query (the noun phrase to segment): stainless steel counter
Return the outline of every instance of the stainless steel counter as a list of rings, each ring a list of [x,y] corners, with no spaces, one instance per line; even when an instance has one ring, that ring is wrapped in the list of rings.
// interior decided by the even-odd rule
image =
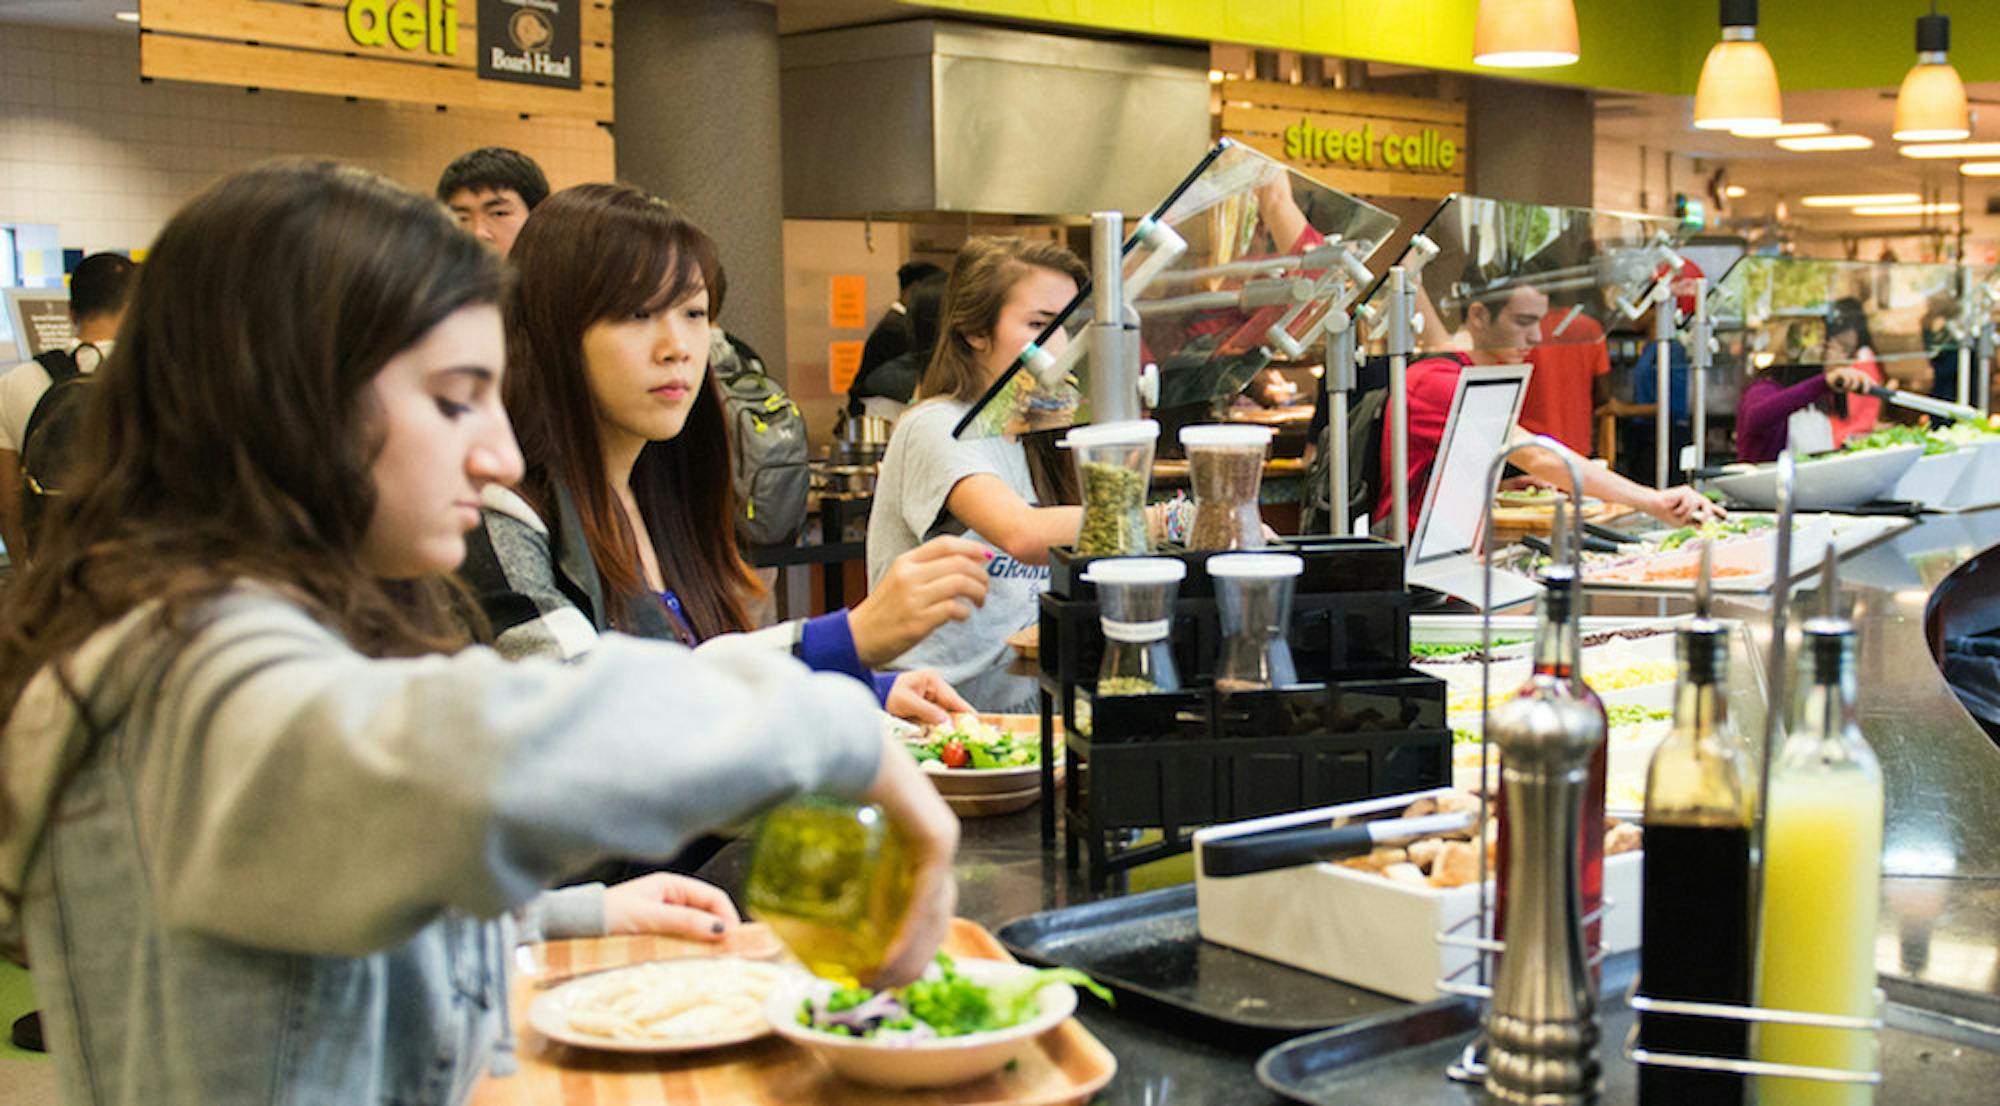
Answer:
[[[2000,1026],[2000,751],[1959,703],[1930,658],[1923,636],[1923,613],[1931,591],[1953,568],[2000,541],[2000,510],[1935,517],[1842,561],[1843,593],[1860,628],[1859,704],[1862,728],[1882,761],[1887,789],[1884,903],[1877,954],[1885,988],[1893,999]],[[1191,1037],[1102,1008],[1087,1008],[1083,1020],[1120,1057],[1121,1071],[1099,1100],[1107,1104],[1205,1103],[1260,1104],[1278,1101],[1258,1085],[1252,1070],[1258,1052]],[[1094,898],[1084,882],[1067,872],[1059,852],[1042,849],[1033,808],[1018,815],[967,821],[959,868],[961,913],[995,928],[1024,915]],[[1723,603],[1717,614],[1746,619],[1762,648],[1768,645],[1769,597]],[[1688,605],[1678,600],[1624,599],[1593,602],[1592,613],[1681,613]],[[731,846],[706,873],[726,886],[740,887],[741,846]],[[1798,594],[1792,625],[1818,601],[1811,588]],[[1746,733],[1760,732],[1761,718],[1738,717]]]

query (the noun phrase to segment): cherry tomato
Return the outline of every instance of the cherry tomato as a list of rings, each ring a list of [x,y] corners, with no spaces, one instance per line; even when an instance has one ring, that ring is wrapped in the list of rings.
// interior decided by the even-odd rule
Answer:
[[[970,758],[963,741],[955,739],[945,742],[940,751],[940,760],[948,768],[963,768],[969,764]]]

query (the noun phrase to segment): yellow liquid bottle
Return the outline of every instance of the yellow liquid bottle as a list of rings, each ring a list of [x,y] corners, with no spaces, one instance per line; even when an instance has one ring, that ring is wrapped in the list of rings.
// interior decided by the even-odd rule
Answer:
[[[898,836],[880,808],[808,796],[775,809],[761,818],[755,832],[745,898],[749,914],[766,923],[811,972],[847,987],[870,979],[880,970],[907,914],[911,895],[911,871]]]
[[[1872,1018],[1876,978],[1874,950],[1879,905],[1884,793],[1878,762],[1853,722],[1853,630],[1845,620],[1813,619],[1805,625],[1804,685],[1796,724],[1771,770],[1763,855],[1764,878],[1757,1003],[1768,1008]],[[1865,1072],[1877,1068],[1876,1040],[1871,1032],[1766,1024],[1757,1029],[1757,1057],[1763,1061]],[[1873,1086],[1765,1076],[1757,1080],[1760,1106],[1866,1106],[1875,1100]]]

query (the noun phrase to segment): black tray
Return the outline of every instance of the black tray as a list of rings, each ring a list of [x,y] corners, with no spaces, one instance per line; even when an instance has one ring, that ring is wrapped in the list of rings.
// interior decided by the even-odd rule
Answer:
[[[1261,1045],[1411,1007],[1407,1002],[1202,940],[1198,935],[1195,886],[1185,885],[1030,915],[1002,926],[996,934],[1015,957],[1032,963],[1072,967],[1087,973],[1118,994],[1118,1009],[1181,1032]]]
[[[1479,1006],[1470,1000],[1453,999],[1391,1011],[1379,1017],[1287,1041],[1264,1053],[1256,1067],[1262,1085],[1292,1101],[1329,1106],[1472,1106],[1485,1100],[1479,1088],[1448,1082],[1443,1073],[1474,1036]],[[1911,1106],[1991,1100],[1992,1088],[2000,1085],[2000,1029],[1891,1002],[1885,1009],[1886,1028],[1879,1037],[1884,1080],[1876,1095],[1878,1106]],[[1599,1055],[1604,1071],[1603,1105],[1616,1106],[1636,1102],[1636,1069],[1621,1053],[1635,1016],[1623,999],[1637,964],[1635,953],[1609,960],[1604,978],[1609,993],[1600,1009],[1601,1042]]]

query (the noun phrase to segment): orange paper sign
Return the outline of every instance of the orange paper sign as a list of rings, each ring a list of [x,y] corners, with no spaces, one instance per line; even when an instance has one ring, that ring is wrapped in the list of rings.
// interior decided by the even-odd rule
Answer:
[[[831,392],[846,393],[851,387],[860,365],[864,347],[864,341],[836,341],[829,343],[829,379]]]
[[[861,275],[835,275],[830,278],[830,325],[837,329],[861,329],[867,327],[866,304],[866,277]]]

